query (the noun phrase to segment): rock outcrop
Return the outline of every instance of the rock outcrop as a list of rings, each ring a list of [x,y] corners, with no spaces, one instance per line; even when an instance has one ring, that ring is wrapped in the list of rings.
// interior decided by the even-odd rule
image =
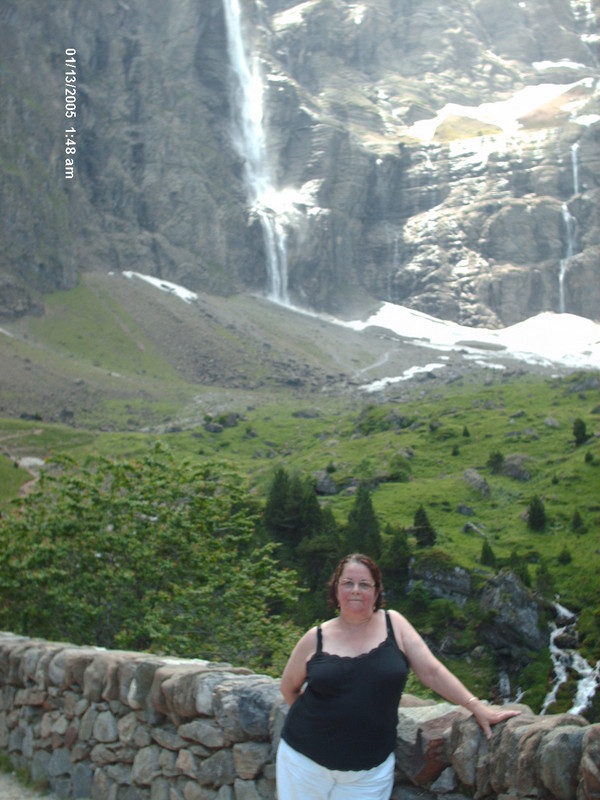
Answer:
[[[340,313],[384,299],[473,325],[511,324],[543,310],[567,311],[596,319],[600,300],[600,117],[598,113],[598,23],[590,3],[568,0],[494,3],[490,0],[364,0],[359,4],[339,0],[240,0],[246,48],[262,65],[267,150],[275,190],[290,189],[296,209],[285,233],[291,302]],[[190,289],[222,293],[266,288],[266,245],[258,216],[249,210],[242,159],[231,141],[232,95],[223,0],[166,4],[153,0],[34,4],[7,0],[0,10],[0,46],[6,66],[0,74],[3,114],[0,124],[0,316],[7,318],[42,310],[44,292],[72,287],[83,270],[133,270],[175,281]],[[74,149],[72,178],[65,167],[65,131],[73,128]],[[65,90],[76,88],[76,118],[66,118]],[[67,78],[66,49],[76,51],[75,72]]]
[[[483,641],[493,649],[499,662],[511,672],[516,672],[528,662],[527,653],[545,647],[547,643],[545,635],[541,627],[541,606],[513,572],[502,570],[499,574],[490,579],[483,589],[480,601],[481,608],[488,614],[488,621],[482,624],[480,631]]]

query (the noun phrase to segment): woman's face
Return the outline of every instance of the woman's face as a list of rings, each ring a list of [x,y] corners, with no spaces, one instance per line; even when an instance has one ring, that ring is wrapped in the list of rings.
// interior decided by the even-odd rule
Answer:
[[[374,609],[378,591],[375,586],[375,581],[368,567],[360,562],[349,562],[344,567],[336,588],[336,597],[341,611],[357,615],[367,612],[371,613]]]

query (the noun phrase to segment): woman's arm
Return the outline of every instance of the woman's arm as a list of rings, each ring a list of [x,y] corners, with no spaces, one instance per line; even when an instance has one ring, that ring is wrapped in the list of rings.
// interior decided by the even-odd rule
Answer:
[[[496,709],[483,703],[477,698],[435,657],[422,638],[410,623],[399,612],[390,611],[398,643],[405,654],[411,667],[422,683],[450,702],[464,707],[473,713],[488,739],[492,736],[491,726],[520,713],[518,710]]]
[[[298,641],[291,654],[282,674],[280,688],[282,695],[290,707],[300,695],[307,676],[307,663],[312,656],[316,652],[317,642],[316,628],[312,628]]]

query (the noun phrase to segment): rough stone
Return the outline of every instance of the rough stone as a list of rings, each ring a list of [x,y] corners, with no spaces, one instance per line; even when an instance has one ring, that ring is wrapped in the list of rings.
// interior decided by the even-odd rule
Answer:
[[[199,764],[198,769],[197,778],[200,784],[217,787],[226,784],[230,784],[234,781],[236,774],[233,756],[232,752],[228,750],[220,750],[215,753],[204,760]]]
[[[72,689],[62,692],[49,680],[35,690],[47,692],[43,705],[27,705],[23,684],[5,685],[9,671],[0,671],[0,731],[15,767],[25,766],[37,780],[47,780],[58,796],[104,800],[275,800],[275,753],[287,707],[279,694],[279,682],[266,676],[223,672],[208,684],[213,716],[197,715],[197,685],[184,691],[193,713],[185,710],[186,721],[176,731],[170,719],[157,711],[129,710],[118,700],[96,702],[83,698],[84,689],[75,682]],[[400,709],[397,739],[397,779],[392,798],[431,800],[466,800],[456,789],[458,780],[468,795],[480,800],[493,796],[518,800],[550,794],[558,800],[599,800],[600,776],[598,772],[600,729],[574,713],[537,717],[525,706],[518,707],[522,714],[494,727],[490,742],[485,738],[473,717],[461,708],[445,703],[424,704],[406,695]],[[0,634],[0,665],[8,663],[7,650],[11,650],[13,680],[26,680],[17,662],[28,650],[19,642],[18,654],[4,634]],[[75,708],[80,708],[82,718],[75,718],[65,733],[59,734]],[[119,653],[116,659],[124,670],[127,657]],[[65,743],[72,729],[73,747],[69,750]],[[138,653],[128,657],[138,663]],[[96,736],[113,740],[102,743]],[[49,645],[53,658],[58,652]]]
[[[489,497],[490,490],[489,485],[485,479],[475,469],[470,468],[464,471],[464,477],[467,483],[484,498]]]
[[[211,748],[218,748],[222,747],[226,744],[227,740],[222,729],[212,720],[197,719],[182,725],[178,729],[178,734],[184,739],[188,739],[199,743]]]
[[[583,750],[583,755],[581,763],[581,792],[587,800],[600,800],[600,724],[596,724],[587,729],[584,735],[582,744]],[[579,791],[577,796],[580,797]]]
[[[94,723],[93,732],[93,738],[100,742],[105,743],[116,742],[119,738],[119,733],[116,719],[110,711],[103,711],[98,714]]]
[[[467,712],[445,703],[441,703],[434,706],[426,706],[399,711],[399,720],[397,732],[396,767],[412,782],[418,785],[425,785],[436,779],[445,768],[450,766],[449,743],[453,722],[463,717]]]
[[[233,756],[235,768],[238,776],[244,780],[252,780],[260,773],[263,767],[270,758],[271,750],[270,744],[253,742],[236,743],[233,747]]]
[[[160,753],[160,749],[155,746],[149,746],[139,750],[133,762],[132,779],[134,783],[144,786],[151,785],[153,781],[160,773],[159,763]]]
[[[543,784],[557,800],[569,800],[576,795],[578,783],[578,775],[582,754],[582,742],[584,734],[584,728],[565,726],[550,731],[544,738],[543,745],[539,752],[537,771]]]

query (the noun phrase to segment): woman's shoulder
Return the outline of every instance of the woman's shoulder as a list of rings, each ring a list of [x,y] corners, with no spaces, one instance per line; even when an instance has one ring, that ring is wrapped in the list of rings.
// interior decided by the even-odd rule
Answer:
[[[389,618],[392,625],[397,642],[400,649],[404,650],[406,637],[413,629],[413,627],[409,621],[398,611],[391,609],[386,609],[385,613]]]
[[[319,625],[315,625],[305,632],[298,641],[296,648],[305,651],[312,649],[315,651],[317,644]]]

